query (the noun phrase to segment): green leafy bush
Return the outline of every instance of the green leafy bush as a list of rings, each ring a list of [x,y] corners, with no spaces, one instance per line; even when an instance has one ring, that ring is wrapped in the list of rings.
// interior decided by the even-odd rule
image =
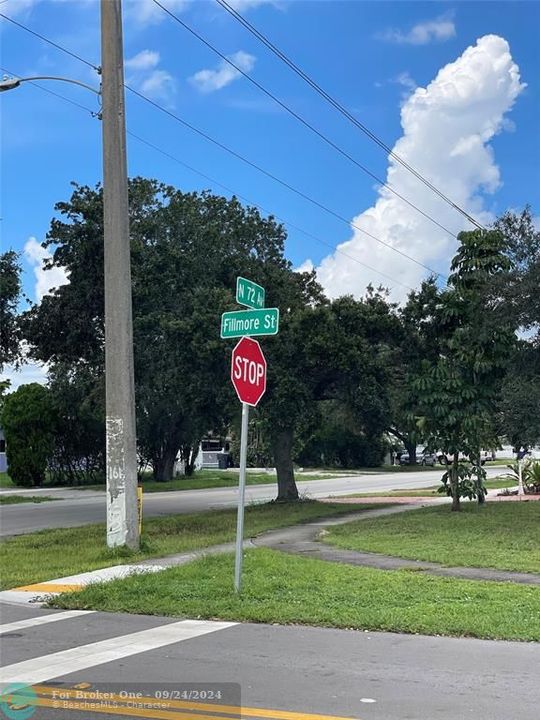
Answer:
[[[15,485],[30,487],[43,485],[47,464],[53,453],[55,441],[54,423],[54,414],[48,389],[36,383],[23,385],[5,399],[2,415],[2,424],[5,434],[7,459],[10,477]]]

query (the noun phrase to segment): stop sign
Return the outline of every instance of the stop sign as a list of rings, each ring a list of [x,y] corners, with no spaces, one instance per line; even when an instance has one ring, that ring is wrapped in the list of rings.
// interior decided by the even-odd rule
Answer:
[[[267,366],[265,358],[258,342],[248,337],[243,337],[233,349],[231,367],[231,379],[240,401],[252,406],[256,406],[266,390],[266,372]]]

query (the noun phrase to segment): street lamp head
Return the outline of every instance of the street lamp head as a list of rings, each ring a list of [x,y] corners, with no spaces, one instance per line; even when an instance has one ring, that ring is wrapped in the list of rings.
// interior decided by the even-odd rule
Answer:
[[[21,83],[21,79],[10,77],[4,75],[0,83],[0,92],[4,92],[18,87]]]

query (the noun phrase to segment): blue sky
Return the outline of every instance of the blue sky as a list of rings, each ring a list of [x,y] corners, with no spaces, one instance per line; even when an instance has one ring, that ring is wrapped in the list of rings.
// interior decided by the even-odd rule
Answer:
[[[399,153],[484,223],[507,208],[519,208],[529,201],[538,214],[539,162],[538,120],[540,105],[538,33],[540,6],[537,2],[319,2],[236,0],[234,4],[244,15],[391,147],[398,141]],[[361,295],[368,281],[390,283],[397,300],[426,274],[423,268],[359,232],[363,229],[444,274],[456,242],[395,198],[380,193],[374,181],[322,142],[243,79],[222,68],[217,57],[149,0],[124,0],[126,77],[130,84],[175,113],[355,223],[353,229],[257,173],[135,97],[127,96],[128,129],[256,203],[321,239],[326,245],[290,228],[286,252],[294,264],[318,267],[320,280],[331,296],[346,291]],[[70,180],[93,185],[101,179],[101,123],[87,113],[27,84],[1,96],[2,116],[2,249],[14,248],[23,254],[25,291],[36,300],[53,280],[39,268],[43,253],[39,248],[53,214],[54,203],[70,196]],[[162,0],[171,10],[344,149],[381,178],[389,173],[396,189],[451,230],[470,229],[465,220],[404,171],[390,166],[387,156],[298,79],[214,1]],[[0,11],[99,65],[99,4],[92,0],[4,0]],[[14,75],[64,75],[98,86],[94,71],[1,19],[2,67]],[[129,174],[154,177],[187,190],[208,188],[230,194],[130,137],[128,145]],[[45,81],[43,86],[95,109],[96,99],[84,89]],[[394,284],[366,267],[366,263],[396,280]],[[400,112],[405,112],[409,124],[404,132]],[[328,246],[342,248],[334,254]]]

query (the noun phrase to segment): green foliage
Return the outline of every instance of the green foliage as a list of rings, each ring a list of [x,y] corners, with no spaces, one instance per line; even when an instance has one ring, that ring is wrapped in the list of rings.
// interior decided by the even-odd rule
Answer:
[[[297,456],[298,463],[305,466],[320,466],[341,468],[378,467],[383,461],[385,449],[385,444],[381,435],[370,435],[365,432],[370,429],[358,424],[357,418],[350,408],[340,401],[321,401],[319,408],[320,419],[317,428]]]
[[[447,480],[453,500],[453,509],[458,511],[461,488],[467,493],[472,492],[473,484],[463,473],[459,466],[459,453],[475,459],[481,448],[497,446],[498,441],[495,417],[500,388],[515,342],[513,330],[505,318],[499,301],[490,297],[492,279],[507,273],[512,265],[504,253],[504,238],[498,231],[476,231],[459,233],[460,247],[452,262],[452,273],[449,279],[449,287],[441,296],[441,350],[437,359],[423,361],[423,373],[413,382],[419,398],[416,422],[420,430],[424,434],[430,447],[454,457]],[[480,486],[475,490],[479,500],[483,500],[483,492]]]
[[[202,436],[210,430],[222,431],[230,420],[231,408],[238,406],[228,380],[231,345],[219,340],[220,313],[234,306],[232,291],[239,273],[267,286],[267,303],[278,305],[285,314],[293,295],[299,296],[314,280],[309,274],[299,280],[283,256],[285,231],[272,217],[262,218],[256,209],[243,207],[236,198],[228,199],[208,193],[184,193],[172,187],[139,177],[129,182],[137,425],[140,457],[153,465],[157,480],[169,479],[178,450],[197,447]],[[93,431],[97,399],[101,392],[104,358],[102,189],[76,185],[70,201],[56,204],[59,217],[53,219],[45,244],[55,248],[51,265],[66,267],[72,281],[46,297],[24,316],[24,330],[34,358],[51,363],[57,378],[66,373],[73,388],[84,386],[96,402],[87,419],[87,441],[78,443],[83,465],[90,444],[93,458],[100,457]],[[83,417],[89,410],[78,403],[74,412]]]
[[[21,386],[5,400],[2,416],[2,424],[6,438],[7,458],[11,479],[16,486],[39,486],[44,482],[47,464],[53,454],[55,438],[55,418],[49,391],[39,384],[33,383]]]
[[[529,459],[522,463],[521,475],[524,488],[526,493],[540,493],[540,462]],[[510,473],[505,474],[504,477],[510,479],[515,483],[519,483],[519,464],[517,462],[507,466],[510,471]]]
[[[17,308],[21,292],[21,285],[20,276],[21,270],[18,254],[11,250],[0,255],[0,371],[5,364],[15,362],[20,356],[20,337]]]
[[[458,463],[456,472],[453,468],[446,471],[441,478],[442,485],[438,487],[437,493],[444,494],[452,498],[456,489],[452,487],[453,471],[457,476],[457,493],[460,498],[466,498],[470,500],[477,499],[480,494],[483,499],[486,495],[487,491],[485,484],[486,473],[483,467],[475,466],[468,464]]]
[[[71,364],[55,363],[49,373],[49,383],[50,397],[56,419],[54,452],[48,463],[48,472],[52,484],[63,485],[78,485],[105,482],[104,388],[102,376],[94,373],[90,367],[84,364]]]

